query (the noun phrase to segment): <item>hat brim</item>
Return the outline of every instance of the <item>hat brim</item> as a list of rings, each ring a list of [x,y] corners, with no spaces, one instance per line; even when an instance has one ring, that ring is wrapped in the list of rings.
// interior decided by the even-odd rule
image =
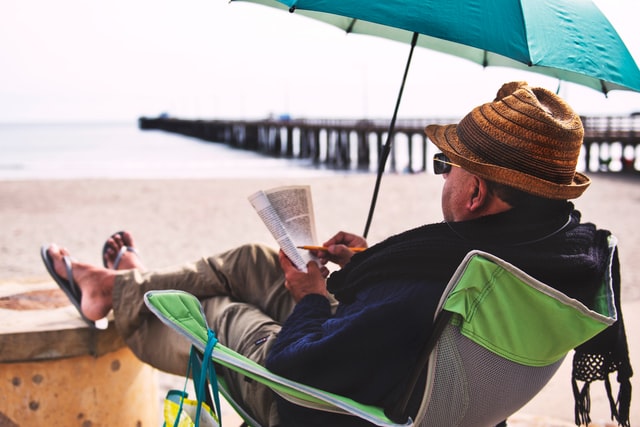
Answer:
[[[582,173],[576,172],[570,184],[559,184],[519,171],[483,162],[461,143],[456,132],[456,124],[449,125],[430,125],[425,128],[425,132],[429,139],[454,163],[471,173],[488,180],[504,184],[537,196],[552,199],[575,199],[582,195],[591,183],[591,179]]]

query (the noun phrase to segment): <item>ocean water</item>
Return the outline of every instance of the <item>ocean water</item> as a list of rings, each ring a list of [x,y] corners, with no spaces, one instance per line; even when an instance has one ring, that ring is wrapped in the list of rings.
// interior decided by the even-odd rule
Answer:
[[[67,179],[84,179],[88,178],[105,179],[219,178],[310,176],[334,174],[339,172],[315,168],[309,161],[271,158],[249,151],[234,149],[224,145],[160,131],[139,130],[137,122],[108,124],[0,124],[0,180]]]

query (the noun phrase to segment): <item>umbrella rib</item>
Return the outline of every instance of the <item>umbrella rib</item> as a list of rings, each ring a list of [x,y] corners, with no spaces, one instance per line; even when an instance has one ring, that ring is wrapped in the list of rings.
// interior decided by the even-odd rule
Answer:
[[[346,29],[345,28],[346,33],[351,33],[356,23],[357,19],[352,19],[350,23]]]

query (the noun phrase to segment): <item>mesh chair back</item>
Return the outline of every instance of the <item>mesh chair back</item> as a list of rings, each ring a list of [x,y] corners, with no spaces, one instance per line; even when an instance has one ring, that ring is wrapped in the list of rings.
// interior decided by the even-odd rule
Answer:
[[[425,427],[436,426],[489,426],[496,425],[518,410],[536,395],[552,377],[562,363],[562,359],[545,367],[532,367],[512,362],[488,350],[462,335],[457,327],[449,324],[445,328],[429,360],[429,382],[423,400],[425,406],[415,421],[416,425]]]
[[[517,268],[494,256],[478,251],[469,253],[452,278],[441,300],[439,309],[453,313],[429,357],[422,404],[415,419],[416,425],[479,426],[496,425],[521,408],[543,388],[557,370],[568,352],[615,322],[616,318],[610,275],[604,278],[601,291],[593,307],[589,308],[527,275]]]

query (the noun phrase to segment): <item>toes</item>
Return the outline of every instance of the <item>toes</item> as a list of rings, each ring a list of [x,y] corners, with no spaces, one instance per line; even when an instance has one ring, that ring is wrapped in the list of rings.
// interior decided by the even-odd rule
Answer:
[[[70,255],[69,251],[65,248],[60,247],[55,244],[51,244],[47,250],[48,255],[51,259],[52,263],[57,274],[66,279],[68,279],[67,274],[67,270],[63,258]]]
[[[133,239],[130,233],[126,231],[123,231],[116,233],[108,238],[106,242],[106,247],[112,250],[112,254],[117,254],[123,246],[133,247],[134,245]]]
[[[104,255],[104,263],[107,268],[112,268],[118,253],[118,251],[114,249],[110,248],[109,248],[105,250]]]
[[[112,263],[119,252],[121,247],[125,245],[119,233],[108,238],[104,245],[103,256],[104,261],[110,264]]]
[[[50,245],[47,251],[49,255],[54,261],[62,259],[63,255],[68,255],[68,251],[54,243]]]
[[[124,243],[122,237],[122,233],[119,233],[115,234],[109,238],[109,242],[111,242],[119,247],[123,245]]]
[[[128,251],[136,253],[134,242],[130,233],[126,231],[120,231],[110,236],[105,243],[103,250],[103,263],[106,268],[115,269],[119,269],[120,262],[128,258]],[[127,268],[135,268],[136,266],[134,262],[127,262],[125,261],[123,265]],[[127,247],[127,251],[123,250]]]
[[[128,231],[123,231],[117,235],[121,242],[121,245],[132,247],[134,246],[134,244],[132,236]]]
[[[118,251],[121,247],[126,246],[132,247],[134,246],[133,242],[133,238],[129,232],[127,231],[121,231],[113,236],[114,241],[116,242],[118,246]]]
[[[105,245],[103,253],[104,259],[108,259],[112,257],[116,251],[114,243],[110,240],[105,244]]]

